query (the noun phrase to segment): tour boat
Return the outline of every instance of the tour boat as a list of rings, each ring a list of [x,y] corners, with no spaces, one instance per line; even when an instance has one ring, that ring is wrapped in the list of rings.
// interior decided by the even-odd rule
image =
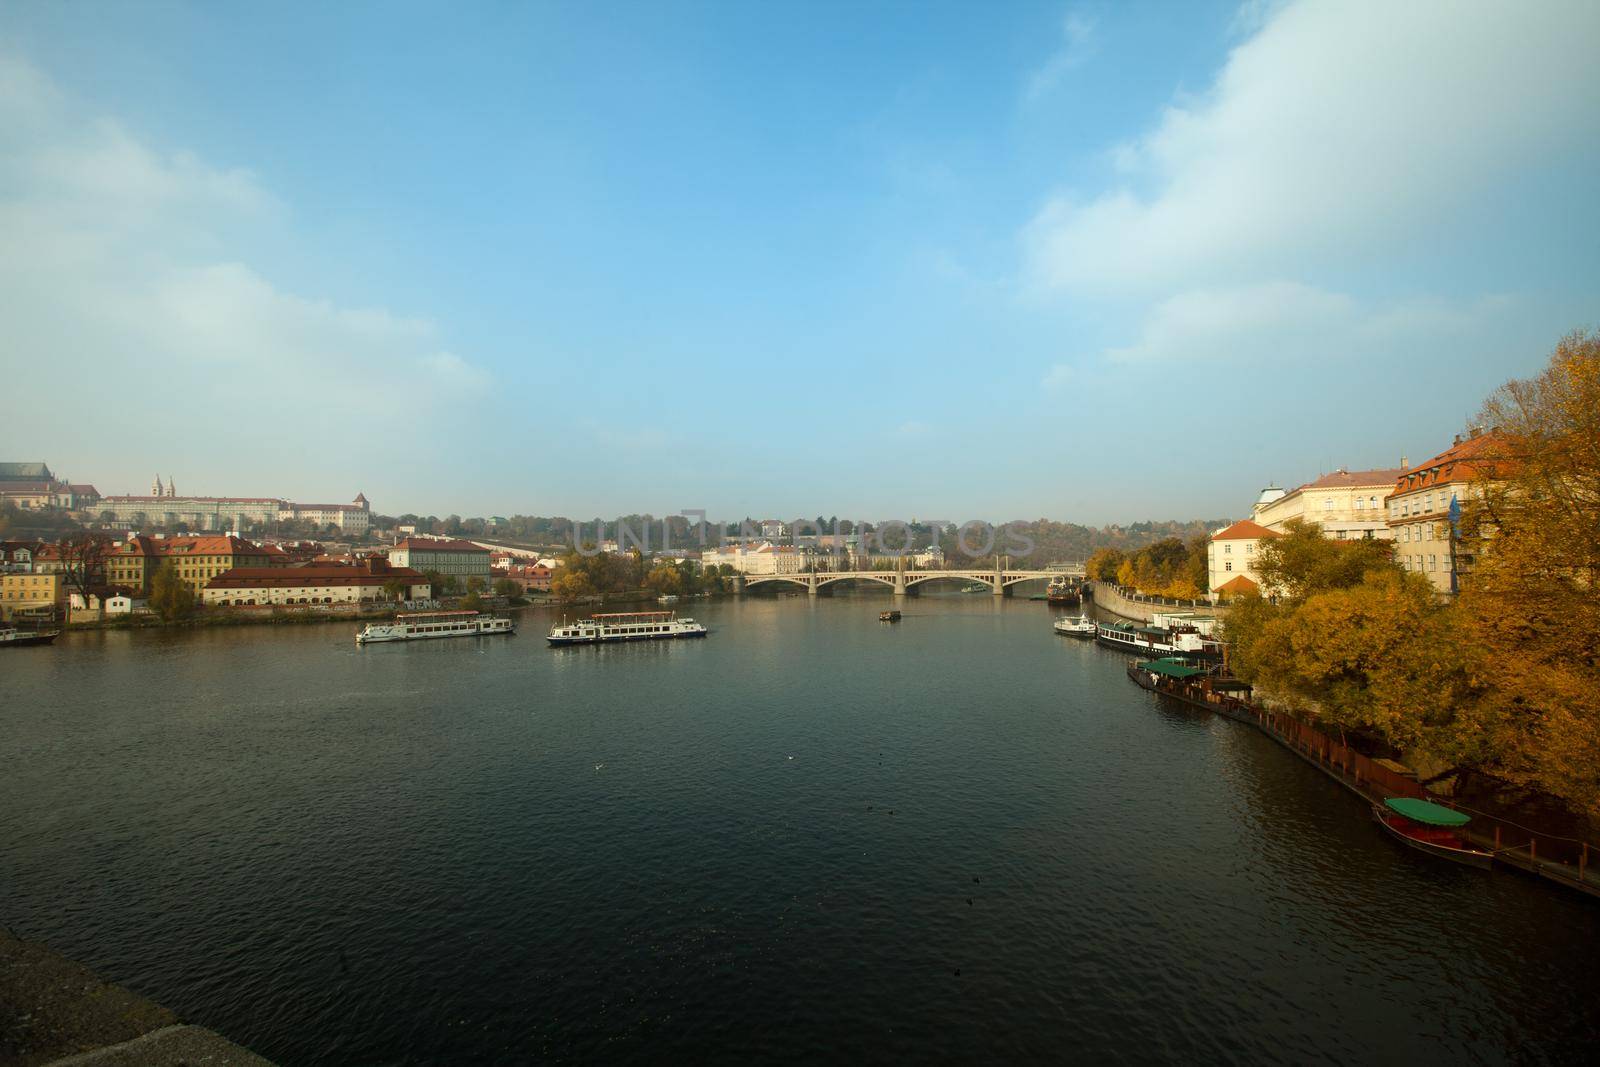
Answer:
[[[664,605],[669,605],[677,603],[679,599],[678,595],[667,594],[657,597],[657,603]]]
[[[640,612],[636,613],[613,613],[592,615],[589,620],[570,622],[564,620],[550,630],[548,641],[552,645],[589,644],[607,642],[705,637],[708,632],[705,626],[690,618],[678,618],[675,612]]]
[[[357,644],[470,636],[478,636],[515,633],[515,624],[511,618],[486,615],[471,610],[397,614],[393,623],[369,623],[356,636]]]
[[[1079,588],[1076,582],[1070,580],[1065,576],[1058,576],[1050,581],[1047,587],[1046,598],[1051,605],[1065,605],[1070,606],[1079,604],[1081,600]]]
[[[1102,621],[1096,624],[1095,637],[1100,644],[1121,649],[1154,659],[1175,654],[1190,657],[1221,660],[1221,644],[1202,636],[1196,628],[1184,626],[1169,628],[1150,626],[1136,626],[1131,623]]]
[[[1391,797],[1372,807],[1373,817],[1390,835],[1409,847],[1437,857],[1484,869],[1491,868],[1494,853],[1472,846],[1456,831],[1470,823],[1470,816],[1456,810],[1420,799],[1405,797]]]
[[[888,610],[880,613],[879,620],[883,622],[897,622],[901,620],[903,614],[898,610]]]
[[[36,632],[20,630],[14,627],[0,628],[0,648],[51,644],[60,634],[60,630]]]
[[[1091,639],[1096,636],[1097,628],[1096,622],[1083,614],[1076,618],[1066,618],[1058,619],[1053,625],[1054,631],[1058,634],[1084,639]]]

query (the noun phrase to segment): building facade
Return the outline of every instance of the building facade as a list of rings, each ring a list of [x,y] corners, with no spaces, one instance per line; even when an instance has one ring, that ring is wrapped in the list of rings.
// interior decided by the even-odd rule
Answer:
[[[98,499],[96,514],[110,513],[112,521],[138,529],[158,526],[170,528],[183,524],[196,531],[242,531],[250,527],[269,527],[277,522],[310,521],[320,528],[332,526],[345,533],[362,536],[370,529],[370,505],[362,493],[350,504],[298,504],[278,498],[176,496],[174,483],[169,480],[164,486],[157,477],[150,496],[109,496]]]
[[[1242,520],[1212,534],[1208,546],[1208,586],[1214,595],[1237,595],[1247,592],[1261,590],[1261,579],[1255,568],[1255,560],[1261,544],[1283,535],[1252,520]]]
[[[702,566],[722,565],[747,575],[797,574],[804,572],[814,556],[799,547],[764,543],[756,545],[732,545],[721,548],[709,548],[701,553]]]
[[[388,559],[392,565],[422,572],[434,571],[444,576],[462,579],[477,577],[488,583],[492,577],[490,562],[490,550],[464,540],[408,537],[395,544],[389,551]]]
[[[393,566],[380,558],[372,558],[355,565],[324,565],[283,568],[242,567],[230,570],[209,580],[200,598],[203,604],[220,607],[244,607],[268,605],[367,603],[395,600],[392,584],[400,584],[399,599],[410,600],[426,599],[432,594],[425,576],[412,569]]]
[[[1457,593],[1462,576],[1471,571],[1471,552],[1457,541],[1450,514],[1452,502],[1464,508],[1470,500],[1481,499],[1487,483],[1497,477],[1499,462],[1494,455],[1506,445],[1503,436],[1492,432],[1459,437],[1448,450],[1402,472],[1391,488],[1386,513],[1396,562],[1404,568],[1425,575],[1441,595]]]
[[[59,617],[65,603],[68,589],[64,573],[12,573],[0,575],[0,621],[10,622],[22,619],[53,619]]]
[[[1360,471],[1337,470],[1285,493],[1271,488],[1265,490],[1253,509],[1252,519],[1261,526],[1282,533],[1291,520],[1297,519],[1318,525],[1326,537],[1333,539],[1386,539],[1391,535],[1383,502],[1404,470],[1397,468]]]
[[[166,560],[171,560],[180,578],[198,595],[212,579],[229,570],[241,567],[277,568],[285,562],[283,555],[272,548],[232,536],[191,536],[164,538],[135,535],[113,549],[105,559],[105,581],[107,585],[128,591],[138,598],[148,596],[155,573]]]

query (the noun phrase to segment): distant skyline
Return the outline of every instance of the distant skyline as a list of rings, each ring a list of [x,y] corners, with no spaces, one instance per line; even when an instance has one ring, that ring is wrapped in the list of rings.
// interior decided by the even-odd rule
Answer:
[[[1600,207],[1592,188],[1600,154],[1600,4],[1427,1],[1256,3],[1232,4],[377,5],[15,4],[0,8],[0,355],[0,459],[39,459],[106,494],[145,493],[157,472],[185,492],[343,502],[362,490],[382,513],[599,516],[703,508],[713,516],[1049,518],[1092,525],[1244,514],[1263,485],[1295,486],[1336,468],[1385,468],[1440,452],[1498,383],[1538,371],[1563,333],[1600,324]]]

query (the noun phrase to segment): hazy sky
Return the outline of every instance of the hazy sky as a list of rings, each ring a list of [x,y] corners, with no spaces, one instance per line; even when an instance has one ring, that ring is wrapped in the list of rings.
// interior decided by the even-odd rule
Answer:
[[[713,514],[1046,517],[1094,522],[1242,513],[1261,485],[1432,455],[1503,378],[1535,371],[1564,331],[1600,324],[1600,3],[1340,2],[1271,4],[576,3],[557,5],[10,3],[0,14],[0,459],[38,459],[107,493],[143,492],[158,470],[185,492],[344,501],[363,489],[380,511],[593,515],[703,507]]]

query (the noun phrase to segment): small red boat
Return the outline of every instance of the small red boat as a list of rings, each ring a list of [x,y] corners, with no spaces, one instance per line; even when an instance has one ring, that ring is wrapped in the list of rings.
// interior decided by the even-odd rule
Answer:
[[[1470,822],[1470,816],[1450,808],[1415,798],[1398,797],[1386,799],[1381,805],[1373,805],[1373,817],[1392,836],[1409,847],[1435,856],[1471,866],[1487,869],[1492,865],[1493,853],[1471,845],[1458,831]]]

